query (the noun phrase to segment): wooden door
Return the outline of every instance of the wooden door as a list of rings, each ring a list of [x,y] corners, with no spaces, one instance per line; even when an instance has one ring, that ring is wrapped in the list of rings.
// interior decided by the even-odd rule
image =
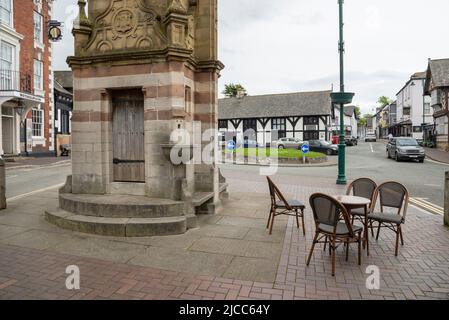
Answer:
[[[113,138],[113,173],[115,182],[145,182],[144,137],[144,100],[142,90],[127,90],[113,91],[112,96],[113,120],[112,132]]]

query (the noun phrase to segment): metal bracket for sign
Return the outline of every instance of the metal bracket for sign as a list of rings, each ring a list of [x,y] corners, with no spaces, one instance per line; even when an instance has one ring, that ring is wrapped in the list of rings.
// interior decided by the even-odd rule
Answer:
[[[114,165],[115,164],[132,163],[143,163],[146,161],[142,160],[123,160],[115,158],[113,160]]]

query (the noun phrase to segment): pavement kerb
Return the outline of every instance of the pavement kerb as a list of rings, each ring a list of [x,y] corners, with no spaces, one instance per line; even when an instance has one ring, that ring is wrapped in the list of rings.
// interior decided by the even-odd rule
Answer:
[[[439,161],[441,160],[436,160],[436,159],[432,157],[427,154],[426,153],[426,157],[435,162],[445,165],[449,165],[449,163],[447,162]]]

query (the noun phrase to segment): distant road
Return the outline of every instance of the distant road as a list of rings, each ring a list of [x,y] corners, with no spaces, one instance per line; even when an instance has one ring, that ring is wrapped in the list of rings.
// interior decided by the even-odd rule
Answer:
[[[381,142],[373,143],[368,143],[360,142],[358,146],[347,148],[347,179],[351,180],[362,177],[370,177],[379,182],[390,180],[396,180],[406,185],[410,192],[411,196],[430,203],[440,207],[444,206],[444,197],[443,193],[445,172],[449,170],[449,166],[428,160],[423,164],[412,162],[396,162],[388,158],[387,160],[385,143]],[[278,174],[281,179],[289,180],[289,177],[304,177],[308,180],[313,179],[326,181],[333,184],[337,177],[337,167],[323,167],[321,168],[278,168]],[[259,167],[223,165],[222,170],[225,175],[236,179],[253,179],[254,175],[258,173]]]

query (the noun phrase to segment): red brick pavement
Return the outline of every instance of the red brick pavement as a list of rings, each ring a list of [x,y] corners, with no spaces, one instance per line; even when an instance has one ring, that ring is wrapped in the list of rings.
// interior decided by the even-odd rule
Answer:
[[[288,224],[284,245],[275,283],[262,283],[188,274],[61,254],[52,252],[5,245],[0,245],[0,299],[206,299],[230,300],[241,299],[417,299],[449,299],[449,235],[438,217],[428,215],[412,208],[409,213],[404,232],[406,244],[401,248],[399,257],[394,257],[392,233],[384,232],[378,243],[371,239],[371,257],[363,256],[363,264],[359,267],[356,262],[354,248],[350,253],[350,262],[345,262],[343,251],[338,252],[336,277],[330,277],[330,256],[318,246],[309,268],[304,265],[310,244],[313,229],[311,213],[307,210],[307,237],[303,237],[291,219]],[[318,191],[333,194],[342,192],[342,188],[328,187],[319,187],[316,182],[309,182],[292,177],[283,179],[280,185],[284,192],[301,199],[307,199],[310,194]],[[229,178],[232,192],[246,191],[267,192],[263,177],[251,178],[240,175],[239,179]],[[81,289],[75,292],[65,289],[65,270],[68,265],[76,265],[80,268],[81,280]],[[367,265],[379,266],[381,274],[381,290],[367,290],[365,286]]]

